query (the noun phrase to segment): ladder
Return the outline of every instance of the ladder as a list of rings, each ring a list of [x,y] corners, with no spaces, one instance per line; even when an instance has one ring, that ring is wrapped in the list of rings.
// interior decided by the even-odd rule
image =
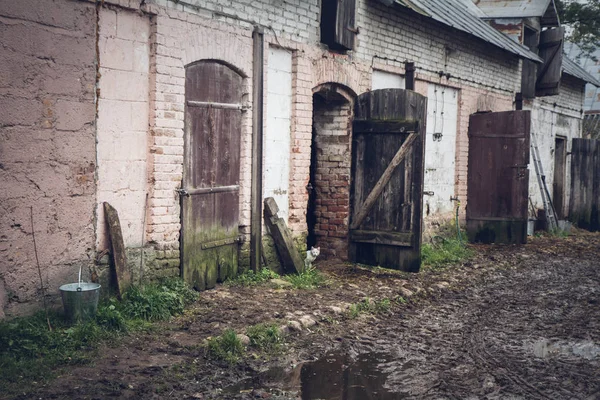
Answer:
[[[540,190],[543,206],[546,211],[546,217],[550,230],[556,230],[558,227],[557,217],[555,211],[547,186],[543,170],[536,139],[535,133],[532,130],[531,135],[531,144],[532,152],[537,179]]]

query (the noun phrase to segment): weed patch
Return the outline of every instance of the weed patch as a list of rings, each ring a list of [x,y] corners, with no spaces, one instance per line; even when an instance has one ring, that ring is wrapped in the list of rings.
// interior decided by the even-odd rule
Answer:
[[[324,275],[315,268],[309,268],[304,271],[298,274],[288,275],[283,278],[291,283],[294,288],[301,289],[314,289],[322,286],[326,284],[326,279]]]
[[[361,313],[380,314],[389,313],[392,304],[390,299],[386,298],[376,301],[369,298],[366,298],[361,301],[357,303],[350,305],[348,312],[348,316],[350,319],[354,319],[358,317]]]
[[[250,346],[266,351],[273,351],[278,349],[283,340],[278,327],[274,324],[257,324],[246,329],[246,333],[250,340]]]
[[[460,241],[454,238],[446,238],[437,236],[434,243],[423,244],[421,252],[423,264],[433,267],[440,267],[445,265],[459,262],[467,259],[473,256],[473,251]]]
[[[5,392],[20,382],[44,381],[53,377],[58,367],[89,362],[99,344],[103,342],[114,342],[127,332],[149,329],[149,321],[156,321],[169,318],[182,313],[185,307],[195,300],[198,294],[192,290],[181,279],[170,279],[141,287],[132,287],[125,293],[122,303],[113,298],[99,305],[95,320],[80,322],[72,325],[56,312],[49,316],[53,330],[49,332],[44,312],[29,317],[17,318],[0,323],[0,390]]]
[[[225,285],[234,286],[254,286],[263,283],[267,282],[272,279],[281,277],[275,272],[267,268],[264,268],[255,273],[253,270],[248,270],[243,273],[239,275],[235,278],[227,281]]]
[[[244,347],[234,330],[228,328],[222,335],[209,339],[206,347],[207,355],[211,358],[225,361],[230,364],[235,364],[242,356],[244,351]]]

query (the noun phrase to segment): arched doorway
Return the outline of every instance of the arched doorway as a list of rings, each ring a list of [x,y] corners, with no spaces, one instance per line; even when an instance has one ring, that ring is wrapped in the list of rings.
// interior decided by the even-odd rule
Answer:
[[[307,228],[308,226],[307,247],[319,246],[323,255],[347,259],[348,217],[350,189],[351,147],[351,125],[354,100],[356,96],[350,89],[336,83],[327,83],[313,89],[313,117],[310,170],[310,177],[308,187]]]

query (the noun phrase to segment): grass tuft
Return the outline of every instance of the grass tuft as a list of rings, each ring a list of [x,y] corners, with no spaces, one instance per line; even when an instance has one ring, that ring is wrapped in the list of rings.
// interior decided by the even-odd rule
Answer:
[[[294,288],[301,289],[314,289],[325,285],[327,281],[324,275],[319,271],[315,268],[309,268],[304,271],[300,273],[291,275],[287,275],[284,279],[291,283]]]
[[[221,335],[208,340],[206,349],[207,351],[207,355],[211,358],[225,361],[230,364],[235,364],[242,356],[244,351],[244,347],[237,335],[233,329],[228,329]]]
[[[255,273],[253,270],[248,270],[233,279],[226,281],[226,285],[233,286],[253,286],[267,282],[272,279],[279,278],[279,274],[267,268],[264,268]]]
[[[282,336],[277,325],[273,324],[257,324],[246,329],[246,333],[250,340],[250,345],[261,350],[270,351],[277,350],[281,344],[283,340]]]
[[[421,251],[422,259],[422,264],[434,267],[440,267],[448,264],[457,263],[467,259],[473,256],[474,252],[465,245],[465,244],[454,238],[446,238],[437,236],[435,242],[424,244]]]
[[[369,298],[366,298],[361,301],[357,303],[350,305],[348,312],[348,316],[350,319],[354,319],[358,317],[361,313],[380,314],[389,313],[392,304],[390,299],[386,298],[376,301]]]

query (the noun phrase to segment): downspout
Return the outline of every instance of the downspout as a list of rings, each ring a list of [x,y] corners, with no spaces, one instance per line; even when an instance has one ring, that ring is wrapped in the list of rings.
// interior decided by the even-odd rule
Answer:
[[[263,160],[263,92],[264,44],[264,31],[262,27],[255,26],[253,33],[253,82],[252,147],[252,164],[251,173],[252,177],[251,190],[251,223],[250,246],[250,263],[252,270],[257,271],[260,269],[262,252],[262,202],[263,184],[262,180]]]

